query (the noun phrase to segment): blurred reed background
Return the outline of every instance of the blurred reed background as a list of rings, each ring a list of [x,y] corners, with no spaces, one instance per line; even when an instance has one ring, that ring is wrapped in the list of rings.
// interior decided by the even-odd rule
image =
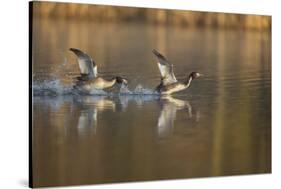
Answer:
[[[112,6],[94,5],[85,4],[65,3],[43,2],[38,3],[34,3],[34,16],[43,18],[76,19],[84,19],[103,22],[103,21],[122,22],[145,22],[162,25],[175,25],[185,27],[202,27],[247,29],[258,30],[271,30],[271,16],[252,15],[232,14],[223,13],[203,12],[176,10],[153,9],[143,8],[136,8]]]

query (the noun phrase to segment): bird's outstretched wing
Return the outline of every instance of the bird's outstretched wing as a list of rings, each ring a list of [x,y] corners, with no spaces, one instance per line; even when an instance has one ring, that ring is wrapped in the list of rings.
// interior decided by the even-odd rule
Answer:
[[[158,65],[162,78],[162,84],[165,85],[177,82],[177,80],[173,72],[173,65],[161,54],[156,50],[155,49],[152,51],[155,56],[156,56],[158,61]]]
[[[81,75],[80,79],[85,79],[83,80],[91,79],[97,77],[97,67],[95,63],[90,56],[85,53],[82,51],[78,49],[72,48],[68,49],[73,52],[77,57]]]

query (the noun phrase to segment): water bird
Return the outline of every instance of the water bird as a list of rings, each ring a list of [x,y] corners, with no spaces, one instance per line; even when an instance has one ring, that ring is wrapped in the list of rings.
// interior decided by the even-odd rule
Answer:
[[[122,77],[118,76],[112,78],[112,79],[108,80],[98,76],[97,67],[96,63],[94,61],[89,55],[79,49],[73,48],[68,49],[73,52],[77,57],[80,70],[80,76],[76,77],[77,81],[76,82],[75,88],[81,89],[88,92],[93,90],[94,89],[104,89],[112,87],[116,84],[123,84],[127,85],[128,84],[128,80]]]
[[[184,90],[188,88],[193,80],[203,75],[197,72],[191,72],[187,78],[187,80],[182,82],[179,82],[176,78],[173,71],[173,64],[172,64],[161,54],[157,51],[158,50],[153,49],[153,53],[156,57],[158,61],[157,63],[160,71],[161,77],[161,83],[156,87],[156,91],[160,93],[160,94],[167,95]]]

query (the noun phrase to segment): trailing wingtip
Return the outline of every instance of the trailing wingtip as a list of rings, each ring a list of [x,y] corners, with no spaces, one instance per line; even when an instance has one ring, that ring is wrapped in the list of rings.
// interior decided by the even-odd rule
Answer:
[[[154,55],[161,59],[166,60],[166,58],[160,53],[155,49],[152,50],[152,51]]]
[[[159,55],[160,53],[155,49],[152,50],[152,51],[155,55]]]
[[[78,56],[85,54],[84,53],[84,52],[78,49],[74,48],[69,48],[70,51],[74,53]]]
[[[73,48],[69,48],[70,51],[76,51],[78,49]]]

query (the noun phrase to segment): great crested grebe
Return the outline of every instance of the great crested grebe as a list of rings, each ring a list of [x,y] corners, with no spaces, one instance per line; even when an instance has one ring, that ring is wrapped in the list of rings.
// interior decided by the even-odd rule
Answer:
[[[96,63],[93,61],[91,57],[82,51],[78,49],[72,48],[68,49],[73,52],[77,57],[81,75],[75,79],[77,79],[77,81],[75,87],[76,88],[81,89],[88,92],[94,89],[104,89],[109,88],[113,86],[117,83],[122,85],[122,83],[127,85],[128,82],[127,79],[123,78],[119,76],[113,77],[112,79],[108,80],[98,76],[97,67]]]
[[[191,72],[186,81],[182,82],[177,81],[173,71],[173,64],[169,63],[169,62],[164,56],[154,49],[153,51],[152,51],[157,58],[158,62],[157,61],[161,76],[161,83],[156,87],[156,91],[163,95],[170,94],[181,91],[187,89],[190,85],[192,80],[201,76],[203,75],[197,72]]]

